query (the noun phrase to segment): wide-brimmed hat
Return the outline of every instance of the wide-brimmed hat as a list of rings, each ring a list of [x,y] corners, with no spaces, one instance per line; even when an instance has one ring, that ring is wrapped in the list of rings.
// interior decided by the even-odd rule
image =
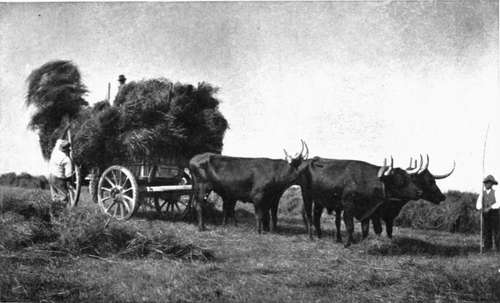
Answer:
[[[487,183],[489,182],[493,184],[493,185],[497,185],[498,183],[492,175],[488,175],[485,179],[484,177],[483,183]]]
[[[120,81],[126,81],[126,77],[123,75],[119,75],[118,80],[118,81],[122,82]]]
[[[60,150],[65,151],[70,149],[70,145],[71,145],[69,141],[62,139],[60,140],[59,141],[59,146]]]

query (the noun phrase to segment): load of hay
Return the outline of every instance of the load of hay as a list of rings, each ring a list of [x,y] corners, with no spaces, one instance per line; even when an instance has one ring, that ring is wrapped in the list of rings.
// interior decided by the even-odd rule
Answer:
[[[81,79],[78,68],[71,61],[50,61],[34,70],[27,79],[28,83],[27,105],[36,108],[28,127],[38,132],[43,156],[48,159],[56,140],[62,137],[69,127],[72,133],[74,161],[86,169],[95,167],[104,168],[114,163],[140,162],[145,160],[157,162],[175,155],[183,159],[188,159],[198,153],[207,152],[221,153],[224,135],[229,124],[218,109],[220,101],[214,97],[218,89],[207,83],[202,82],[195,86],[188,84],[174,83],[165,78],[138,81],[126,84],[117,95],[112,105],[105,101],[98,102],[92,108],[83,98],[87,90]]]

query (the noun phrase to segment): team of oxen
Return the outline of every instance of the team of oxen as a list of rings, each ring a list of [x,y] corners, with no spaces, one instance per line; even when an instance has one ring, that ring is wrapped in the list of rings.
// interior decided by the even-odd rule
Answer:
[[[384,158],[384,164],[380,166],[357,160],[348,160],[328,159],[316,157],[308,159],[309,149],[303,140],[300,154],[291,157],[285,150],[285,160],[262,158],[244,158],[232,157],[211,153],[199,154],[190,160],[190,170],[193,178],[194,202],[196,208],[199,229],[204,230],[203,213],[203,206],[210,192],[216,192],[223,200],[223,224],[232,219],[236,223],[234,211],[236,200],[254,203],[257,232],[274,231],[277,225],[277,216],[279,200],[286,189],[293,185],[300,185],[303,201],[303,217],[309,237],[312,238],[312,226],[314,226],[318,237],[321,237],[320,218],[325,207],[329,212],[336,211],[336,240],[342,242],[340,230],[342,214],[348,237],[345,247],[353,244],[354,218],[361,221],[363,237],[367,237],[370,219],[377,234],[382,233],[381,220],[385,221],[387,236],[391,237],[393,221],[407,201],[423,199],[438,204],[446,198],[437,186],[435,180],[446,178],[455,170],[455,162],[450,173],[435,176],[428,171],[429,157],[425,159],[421,156],[418,162],[410,160],[410,166],[405,169],[395,167],[391,156],[389,165]]]

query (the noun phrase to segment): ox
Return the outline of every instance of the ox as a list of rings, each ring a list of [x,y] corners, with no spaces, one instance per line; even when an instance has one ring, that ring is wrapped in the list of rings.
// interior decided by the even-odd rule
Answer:
[[[423,158],[420,154],[420,164],[416,173],[411,174],[411,180],[424,192],[421,198],[435,204],[438,204],[446,198],[437,186],[435,181],[449,177],[455,171],[455,162],[453,163],[453,167],[450,172],[440,175],[433,174],[428,170],[429,164],[429,157],[427,154],[425,165],[423,165]],[[381,235],[382,229],[380,219],[384,220],[386,227],[386,233],[389,238],[392,238],[393,223],[395,218],[399,215],[401,209],[409,200],[400,199],[402,200],[389,201],[384,202],[376,211],[371,218],[373,223],[374,230],[377,235]],[[413,170],[417,168],[417,159],[412,166],[412,159],[410,159],[410,165],[407,170]]]
[[[257,232],[262,233],[263,224],[265,230],[269,230],[269,211],[271,211],[272,219],[271,232],[276,228],[278,203],[281,196],[286,189],[295,183],[300,174],[307,166],[308,147],[302,140],[302,151],[292,159],[286,152],[287,160],[280,160],[264,158],[244,158],[232,157],[211,153],[206,153],[194,156],[189,162],[189,166],[193,179],[193,187],[195,204],[198,220],[198,226],[200,230],[204,229],[202,206],[208,193],[212,190],[223,199],[223,208],[224,224],[229,216],[234,217],[234,207],[237,200],[254,203]],[[305,157],[303,153],[305,147],[306,151]]]
[[[317,205],[315,209],[314,223],[318,236],[321,236],[320,221],[321,209],[335,210],[338,214],[343,210],[343,218],[348,234],[348,239],[345,246],[350,246],[353,242],[354,223],[353,218],[362,221],[364,235],[367,230],[368,220],[380,205],[391,198],[406,200],[419,199],[424,192],[411,180],[410,174],[414,171],[409,172],[402,169],[393,167],[393,160],[391,156],[391,162],[389,167],[384,159],[384,166],[378,166],[361,161],[353,160],[342,160],[315,158],[311,161],[308,161],[308,165],[301,175],[299,182],[302,188],[303,202],[304,200],[303,215],[309,236],[312,239],[311,215],[313,202]],[[340,240],[340,219],[337,217],[337,239]]]

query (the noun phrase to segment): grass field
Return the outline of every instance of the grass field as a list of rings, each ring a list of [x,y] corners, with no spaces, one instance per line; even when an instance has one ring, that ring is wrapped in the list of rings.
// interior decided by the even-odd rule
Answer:
[[[479,255],[479,235],[404,228],[396,228],[393,241],[373,235],[347,249],[329,238],[334,221],[331,216],[324,216],[323,224],[326,234],[323,239],[311,241],[307,238],[300,214],[300,204],[293,192],[289,192],[280,205],[279,230],[277,234],[258,235],[255,231],[251,205],[238,203],[237,207],[238,227],[209,223],[207,232],[198,232],[194,224],[180,221],[174,222],[157,217],[150,209],[139,208],[139,213],[127,222],[108,222],[86,195],[77,209],[70,212],[50,209],[47,192],[1,187],[0,192],[0,301],[73,302],[480,302],[500,302],[500,255],[491,253]],[[221,222],[220,213],[215,212],[215,221]],[[360,227],[356,226],[356,237],[360,239]]]

